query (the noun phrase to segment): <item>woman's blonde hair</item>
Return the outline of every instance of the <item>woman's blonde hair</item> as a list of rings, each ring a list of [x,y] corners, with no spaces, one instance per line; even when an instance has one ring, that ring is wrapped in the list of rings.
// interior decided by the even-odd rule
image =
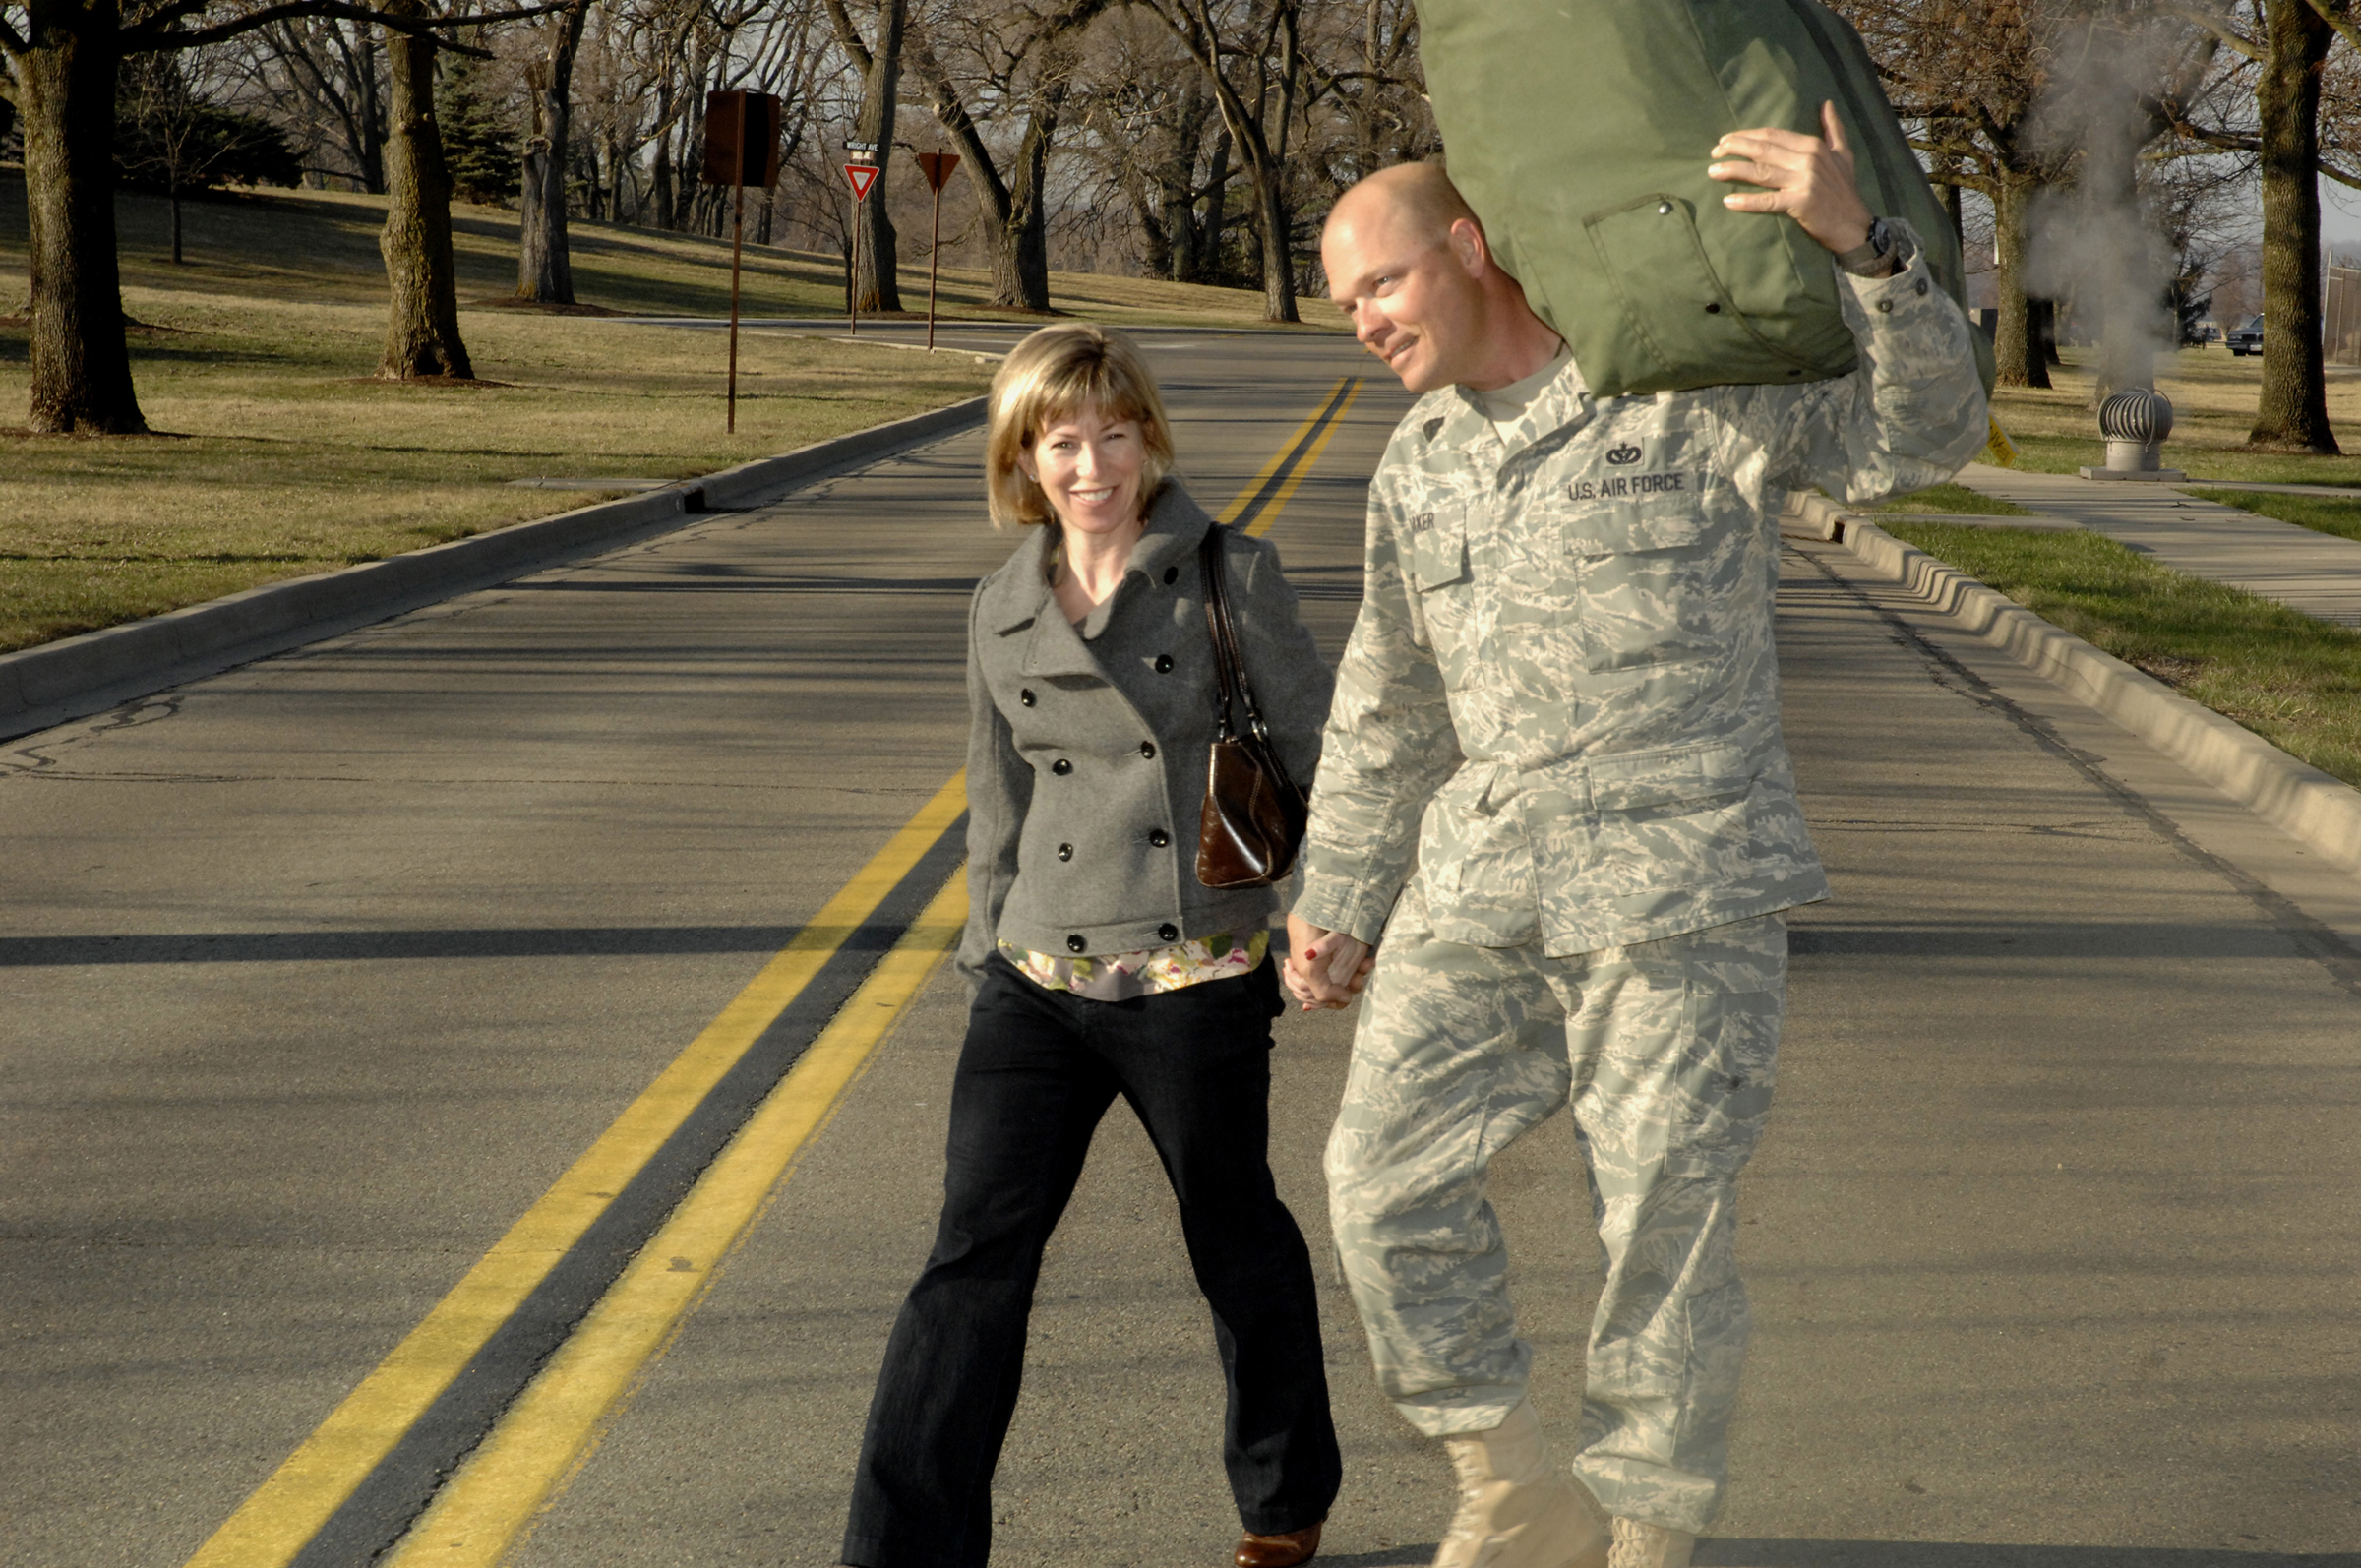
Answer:
[[[1104,418],[1134,421],[1140,428],[1144,456],[1139,493],[1143,510],[1159,492],[1174,462],[1174,443],[1157,385],[1136,345],[1122,332],[1087,323],[1054,325],[1031,333],[1008,354],[992,383],[986,462],[989,510],[996,528],[1049,523],[1056,516],[1044,492],[1024,471],[1020,459],[1046,430],[1088,409]]]

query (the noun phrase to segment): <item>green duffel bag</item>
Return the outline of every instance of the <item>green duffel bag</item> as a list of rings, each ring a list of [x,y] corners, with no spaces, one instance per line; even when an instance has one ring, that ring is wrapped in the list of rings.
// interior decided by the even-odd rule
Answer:
[[[1844,375],[1855,365],[1854,340],[1842,320],[1831,255],[1790,219],[1725,210],[1721,197],[1741,189],[1707,177],[1711,151],[1724,133],[1768,126],[1820,135],[1820,104],[1833,100],[1854,151],[1862,196],[1874,213],[1910,222],[1940,283],[1965,305],[1963,257],[1948,220],[1897,120],[1856,32],[1816,0],[1418,0],[1424,73],[1451,178],[1481,216],[1499,261],[1520,279],[1535,310],[1563,335],[1595,395],[1607,396],[1731,384],[1785,384]],[[1993,365],[1981,332],[1971,332],[1988,389]]]

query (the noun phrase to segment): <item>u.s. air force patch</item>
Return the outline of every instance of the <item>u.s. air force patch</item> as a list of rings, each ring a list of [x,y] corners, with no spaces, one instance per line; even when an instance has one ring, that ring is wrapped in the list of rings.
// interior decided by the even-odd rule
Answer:
[[[1575,479],[1567,484],[1568,499],[1579,502],[1602,500],[1625,500],[1659,494],[1693,491],[1687,471],[1670,471],[1604,475],[1599,477]]]

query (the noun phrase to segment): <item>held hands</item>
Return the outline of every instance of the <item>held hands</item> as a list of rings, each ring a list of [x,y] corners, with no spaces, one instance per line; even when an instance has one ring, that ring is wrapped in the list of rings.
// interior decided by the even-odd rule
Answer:
[[[1305,1010],[1345,1009],[1364,987],[1375,962],[1370,946],[1349,935],[1320,929],[1291,914],[1288,922],[1290,954],[1282,972],[1288,990]]]
[[[1832,103],[1823,103],[1822,114],[1826,140],[1773,128],[1728,133],[1720,140],[1710,155],[1726,160],[1709,165],[1711,179],[1767,187],[1764,191],[1729,194],[1723,201],[1732,211],[1786,214],[1827,249],[1841,255],[1866,244],[1873,216],[1857,191],[1854,157]]]

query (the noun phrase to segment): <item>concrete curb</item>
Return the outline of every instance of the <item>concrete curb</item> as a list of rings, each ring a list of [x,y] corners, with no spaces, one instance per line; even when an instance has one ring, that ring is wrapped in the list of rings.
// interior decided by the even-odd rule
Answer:
[[[15,738],[454,596],[681,526],[703,513],[747,508],[823,475],[972,425],[985,417],[987,398],[977,397],[636,496],[593,505],[384,560],[265,585],[172,612],[0,656],[0,739]]]
[[[2297,838],[2341,870],[2361,872],[2361,792],[2287,754],[2247,729],[2190,699],[1967,575],[1815,495],[1798,509],[1792,526],[1783,517],[1783,531],[1840,542],[1870,569],[1901,582],[1910,594],[1953,618],[1983,641],[2045,677]]]

